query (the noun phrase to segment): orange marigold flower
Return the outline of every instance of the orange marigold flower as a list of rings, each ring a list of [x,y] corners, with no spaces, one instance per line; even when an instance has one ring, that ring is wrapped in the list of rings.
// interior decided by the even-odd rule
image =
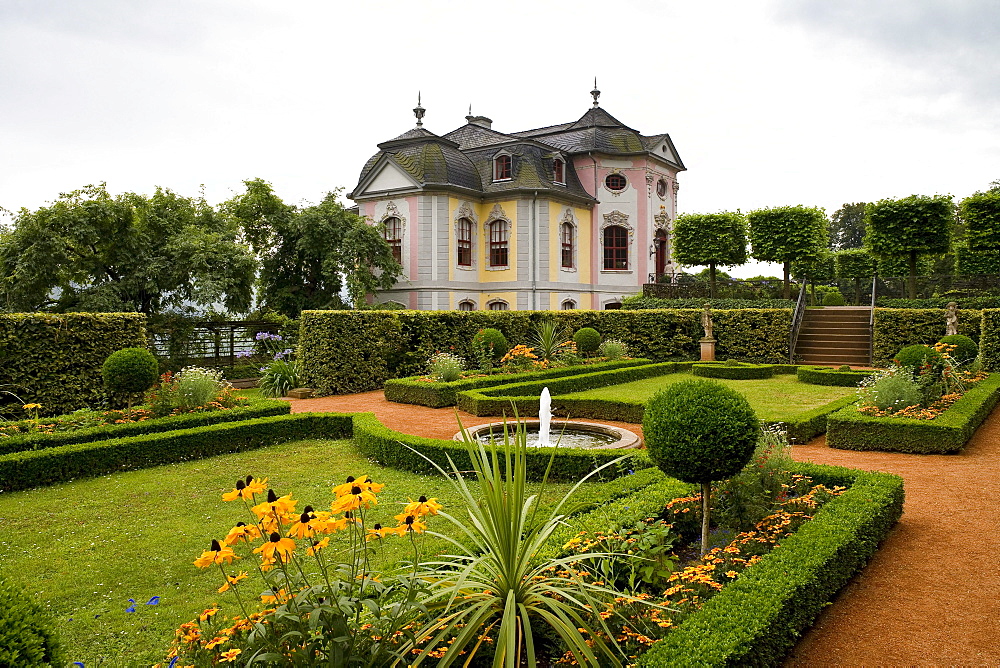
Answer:
[[[203,568],[207,568],[215,564],[229,563],[238,558],[230,547],[226,546],[221,546],[218,541],[213,539],[210,550],[204,551],[200,557],[193,562],[196,567]]]
[[[404,513],[420,517],[428,515],[437,515],[439,511],[443,508],[442,504],[438,503],[436,498],[429,499],[425,496],[421,495],[416,502],[411,500],[404,509]]]
[[[235,661],[237,657],[243,650],[237,649],[233,649],[222,653],[220,657],[221,661],[226,662],[231,662]]]
[[[199,616],[199,621],[205,621],[212,617],[220,611],[220,608],[214,607],[204,610]]]
[[[205,646],[206,649],[212,649],[229,641],[229,638],[225,637],[215,637],[208,643]]]

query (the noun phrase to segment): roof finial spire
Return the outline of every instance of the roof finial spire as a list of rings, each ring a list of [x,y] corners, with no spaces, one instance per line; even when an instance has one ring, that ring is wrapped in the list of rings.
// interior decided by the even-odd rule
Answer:
[[[593,107],[598,107],[599,105],[598,99],[601,93],[597,88],[597,81],[595,75],[594,84],[594,88],[591,92],[593,99]]]
[[[425,114],[425,109],[421,105],[421,94],[418,90],[418,103],[417,107],[413,109],[415,115],[417,120],[416,127],[420,128],[423,125],[422,120]]]

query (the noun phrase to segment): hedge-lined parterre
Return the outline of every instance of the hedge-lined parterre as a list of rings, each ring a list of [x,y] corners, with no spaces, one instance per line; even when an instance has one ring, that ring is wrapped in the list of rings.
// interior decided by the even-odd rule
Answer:
[[[843,371],[831,367],[815,366],[802,366],[797,369],[797,377],[799,381],[812,384],[828,386],[856,387],[863,380],[871,375],[872,371]]]
[[[773,377],[774,373],[773,365],[740,363],[733,365],[726,363],[721,364],[715,363],[694,363],[691,370],[693,375],[708,378],[723,378],[733,380],[764,379]]]

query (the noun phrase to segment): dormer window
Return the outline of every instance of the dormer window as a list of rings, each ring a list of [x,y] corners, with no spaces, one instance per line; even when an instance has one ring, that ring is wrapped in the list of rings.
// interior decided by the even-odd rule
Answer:
[[[565,184],[565,164],[563,160],[559,158],[555,158],[553,162],[553,172],[554,174],[553,181],[558,184]]]
[[[494,181],[510,180],[512,177],[512,159],[510,155],[502,154],[496,157],[494,161]]]

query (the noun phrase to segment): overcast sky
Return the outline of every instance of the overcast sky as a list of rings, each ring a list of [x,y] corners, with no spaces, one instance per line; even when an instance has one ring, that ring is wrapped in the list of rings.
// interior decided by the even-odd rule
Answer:
[[[789,0],[692,2],[668,1],[485,2],[184,0],[0,0],[0,208],[36,208],[69,190],[105,180],[111,192],[151,192],[157,184],[191,196],[204,184],[207,199],[216,204],[240,189],[242,180],[262,176],[289,202],[318,201],[327,190],[352,187],[376,145],[413,127],[417,90],[422,92],[426,128],[441,135],[461,125],[468,110],[493,118],[495,129],[508,132],[575,120],[588,109],[595,75],[603,107],[622,122],[646,134],[669,132],[689,171],[680,174],[679,211],[708,212],[806,203],[834,212],[842,203],[918,194],[964,197],[1000,178],[1000,17],[996,0]]]

